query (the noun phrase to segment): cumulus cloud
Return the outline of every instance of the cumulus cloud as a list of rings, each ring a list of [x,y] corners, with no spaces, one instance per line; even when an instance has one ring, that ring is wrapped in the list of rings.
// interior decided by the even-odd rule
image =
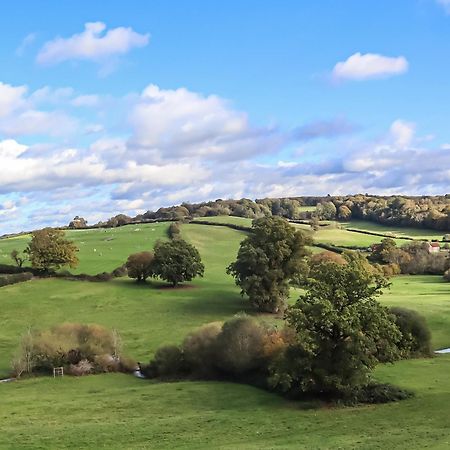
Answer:
[[[143,92],[130,114],[129,120],[134,133],[129,144],[148,157],[159,158],[201,157],[205,159],[241,159],[259,153],[271,152],[279,147],[284,139],[276,129],[269,127],[257,127],[250,125],[247,114],[235,110],[223,99],[215,95],[205,96],[182,88],[174,90],[165,90],[150,84]]]
[[[40,64],[55,64],[70,60],[79,60],[104,61],[107,57],[122,55],[128,53],[131,49],[147,46],[150,37],[149,34],[141,34],[136,32],[131,28],[120,27],[106,30],[106,25],[102,22],[90,22],[85,24],[84,31],[66,38],[58,37],[53,40],[46,42],[37,55],[37,62]]]
[[[24,97],[27,91],[27,86],[14,86],[0,82],[0,118],[4,117],[10,114],[14,111],[21,107],[25,102]]]
[[[409,64],[405,57],[401,56],[397,57],[391,57],[370,53],[363,54],[357,52],[345,60],[336,64],[333,69],[332,74],[333,79],[337,81],[348,80],[360,81],[370,79],[385,78],[405,73],[408,69]]]
[[[86,216],[91,223],[120,212],[132,214],[185,201],[199,201],[221,198],[310,195],[315,194],[342,194],[358,192],[423,194],[445,192],[450,184],[450,154],[448,145],[436,145],[419,135],[415,124],[401,118],[387,125],[384,134],[370,137],[353,134],[359,128],[342,118],[312,121],[291,130],[253,124],[246,113],[238,110],[220,96],[208,96],[182,88],[172,90],[150,85],[141,94],[129,95],[120,99],[98,99],[94,94],[86,95],[67,88],[57,89],[46,87],[30,93],[25,86],[7,86],[0,108],[0,133],[17,133],[13,139],[0,138],[0,208],[1,212],[0,232],[27,227],[31,220],[34,226],[66,223],[77,214]],[[24,145],[21,134],[42,135],[41,139],[31,138],[32,146]],[[80,133],[67,134],[73,120]],[[302,151],[293,151],[298,142],[302,141]],[[17,200],[27,197],[27,203]]]

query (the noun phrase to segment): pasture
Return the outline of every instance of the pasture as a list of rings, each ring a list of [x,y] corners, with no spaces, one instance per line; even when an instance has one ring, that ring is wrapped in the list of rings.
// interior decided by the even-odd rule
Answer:
[[[349,408],[327,407],[305,402],[293,403],[275,395],[252,387],[232,383],[204,382],[158,383],[120,374],[57,379],[44,377],[0,384],[2,434],[0,438],[0,448],[221,448],[226,449],[301,448],[445,448],[450,440],[447,417],[450,412],[450,355],[433,358],[413,360],[380,366],[376,372],[376,378],[416,391],[416,398],[396,403]],[[159,345],[180,342],[187,332],[204,323],[227,318],[249,308],[230,277],[225,274],[225,267],[234,259],[244,233],[222,227],[188,224],[181,227],[183,237],[199,249],[206,267],[204,279],[195,280],[186,288],[170,289],[157,282],[139,285],[125,278],[103,283],[45,279],[0,288],[0,322],[0,373],[4,375],[22,334],[29,325],[44,328],[65,321],[95,323],[118,329],[122,336],[126,353],[140,361],[146,362]],[[433,347],[438,348],[450,346],[450,285],[433,276],[404,276],[393,278],[392,288],[380,299],[384,304],[413,308],[425,315],[433,331]],[[113,247],[120,242],[120,248],[112,251],[109,264],[113,267],[141,246],[151,245],[155,238],[166,236],[165,224],[139,232],[132,226],[115,229],[122,236],[103,242],[103,234],[88,230],[75,237],[87,243],[92,232],[92,245],[106,242]],[[100,270],[88,252],[80,252],[81,267],[95,271],[109,270],[102,265]]]
[[[168,222],[159,223],[131,225],[116,228],[79,230],[66,230],[66,237],[75,242],[79,249],[78,255],[80,263],[76,269],[70,269],[74,274],[85,273],[92,275],[103,272],[110,272],[124,263],[130,254],[142,251],[151,250],[158,239],[167,239]],[[29,234],[19,237],[0,239],[0,263],[11,264],[10,254],[13,249],[20,251],[25,249],[30,239]]]

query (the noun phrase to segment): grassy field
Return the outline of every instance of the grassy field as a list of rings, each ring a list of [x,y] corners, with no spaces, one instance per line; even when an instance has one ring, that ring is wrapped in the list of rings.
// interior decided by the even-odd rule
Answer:
[[[352,220],[349,222],[341,222],[340,224],[345,228],[353,228],[355,229],[373,232],[390,234],[394,237],[410,237],[416,239],[429,239],[427,240],[437,239],[441,240],[446,232],[434,230],[408,227],[400,227],[388,226],[372,222],[360,220]]]
[[[65,231],[67,238],[73,240],[79,248],[78,256],[81,264],[75,269],[70,270],[74,273],[85,273],[93,275],[105,271],[109,272],[123,264],[131,253],[152,249],[155,242],[159,239],[167,239],[168,222],[150,224],[128,225],[123,227],[104,229],[74,230]],[[11,264],[10,254],[13,249],[24,250],[30,239],[29,235],[0,240],[0,263]]]
[[[244,385],[214,382],[157,383],[119,374],[57,379],[43,377],[0,385],[1,420],[0,448],[188,448],[259,449],[362,448],[366,449],[389,448],[449,448],[448,416],[450,412],[450,356],[441,356],[431,359],[406,361],[378,367],[376,378],[416,391],[416,398],[398,403],[348,408],[332,408],[303,403],[292,403],[272,394]],[[157,283],[141,286],[125,278],[106,283],[93,283],[58,280],[38,280],[0,288],[0,373],[7,373],[9,361],[23,331],[30,325],[43,328],[65,321],[97,323],[118,329],[122,335],[127,353],[138,360],[147,361],[157,347],[164,343],[178,343],[189,330],[206,322],[224,319],[248,308],[231,278],[225,274],[225,268],[234,258],[244,233],[226,228],[191,224],[182,226],[182,235],[199,249],[206,267],[205,277],[194,282],[186,289],[168,289]],[[450,346],[450,283],[443,283],[440,277],[424,276],[403,276],[393,279],[393,286],[381,299],[384,304],[411,307],[425,315],[433,331],[434,348]],[[133,230],[130,226],[128,234],[134,245],[139,245]]]
[[[218,223],[228,224],[232,224],[251,227],[253,219],[240,217],[230,216],[214,216],[210,217],[199,217],[195,220],[204,221]]]

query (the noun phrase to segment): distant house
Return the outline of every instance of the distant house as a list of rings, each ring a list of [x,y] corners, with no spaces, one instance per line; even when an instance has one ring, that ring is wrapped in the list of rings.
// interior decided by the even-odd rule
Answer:
[[[440,250],[440,246],[439,242],[429,242],[428,245],[428,252],[431,253],[438,253]]]

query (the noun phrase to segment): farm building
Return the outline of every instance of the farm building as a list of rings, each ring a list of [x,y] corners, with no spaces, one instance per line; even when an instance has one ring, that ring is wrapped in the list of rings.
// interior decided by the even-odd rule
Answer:
[[[428,252],[431,253],[438,253],[440,250],[440,246],[439,242],[432,242],[428,243]]]

